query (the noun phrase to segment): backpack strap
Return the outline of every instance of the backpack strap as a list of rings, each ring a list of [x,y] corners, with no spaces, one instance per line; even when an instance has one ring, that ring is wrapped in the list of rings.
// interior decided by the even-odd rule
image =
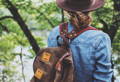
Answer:
[[[70,56],[70,53],[67,53],[63,55],[58,61],[55,68],[56,68],[57,71],[61,72],[62,68],[62,61],[66,58]]]
[[[56,40],[57,38],[57,42],[58,46],[62,46],[66,48],[66,50],[69,46],[70,41],[77,37],[78,36],[82,33],[88,30],[99,30],[93,27],[89,26],[83,29],[74,29],[70,32],[68,32],[68,22],[64,22],[66,23],[63,23],[59,25],[59,30],[60,34],[61,35],[57,36]],[[60,36],[62,38],[64,42],[62,43],[64,44],[60,44],[59,41]]]
[[[69,46],[70,41],[77,37],[78,36],[82,33],[88,30],[99,30],[93,27],[89,26],[83,29],[74,29],[70,32],[68,32],[68,22],[65,23],[63,23],[59,25],[59,30],[60,34],[61,35],[57,36],[57,42],[58,46],[62,46],[66,48],[66,50]],[[60,36],[63,40],[63,44],[60,44],[59,41]]]
[[[88,30],[99,30],[93,27],[89,26],[83,29],[72,30],[72,31],[68,33],[68,23],[62,23],[62,25],[61,23],[59,27],[60,35],[61,36],[63,36],[69,39],[73,39],[80,35],[82,33]]]

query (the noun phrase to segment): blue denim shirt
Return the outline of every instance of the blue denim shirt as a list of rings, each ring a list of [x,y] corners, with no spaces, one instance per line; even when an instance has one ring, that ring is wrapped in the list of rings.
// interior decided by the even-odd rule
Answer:
[[[112,74],[113,73],[111,67],[111,42],[109,36],[105,33],[101,31],[97,30],[89,30],[84,32],[74,39],[73,39],[69,45],[72,52],[74,65],[75,72],[76,78],[76,82],[111,82]],[[48,38],[48,47],[58,47],[56,38],[59,34],[59,26],[56,26],[51,32]],[[73,29],[73,27],[69,22],[68,28],[69,32]],[[62,39],[58,40],[61,42],[62,42]]]

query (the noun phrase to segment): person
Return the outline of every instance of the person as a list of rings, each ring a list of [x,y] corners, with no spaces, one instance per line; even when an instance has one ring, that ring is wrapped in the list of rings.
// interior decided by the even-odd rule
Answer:
[[[111,82],[113,71],[111,67],[111,42],[110,38],[107,34],[102,31],[98,30],[88,30],[79,35],[75,38],[70,40],[69,47],[71,49],[73,61],[74,67],[75,78],[75,82]],[[90,15],[91,12],[103,6],[105,2],[103,1],[105,0],[56,0],[57,5],[61,8],[68,13],[69,17],[68,28],[68,32],[66,33],[70,34],[72,30],[76,29],[77,30],[81,30],[90,26],[92,27],[91,25],[92,21],[92,17]],[[62,43],[63,42],[62,38],[58,39],[58,42],[56,38],[60,35],[59,28],[60,25],[58,25],[51,31],[48,37],[48,47],[58,47],[58,45],[57,43],[59,42]]]

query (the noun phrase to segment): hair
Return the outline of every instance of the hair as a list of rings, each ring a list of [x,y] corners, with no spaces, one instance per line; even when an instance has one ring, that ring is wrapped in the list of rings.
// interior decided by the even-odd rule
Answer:
[[[72,25],[76,27],[74,28],[81,29],[87,27],[91,24],[92,20],[93,19],[89,16],[90,12],[78,12],[80,11],[76,12],[67,11],[68,15],[69,15],[69,19]]]

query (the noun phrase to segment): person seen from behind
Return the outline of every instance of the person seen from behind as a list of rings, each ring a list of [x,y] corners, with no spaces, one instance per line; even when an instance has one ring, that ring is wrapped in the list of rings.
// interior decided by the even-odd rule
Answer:
[[[79,35],[75,38],[71,40],[70,39],[69,48],[71,49],[73,61],[74,66],[75,78],[75,82],[111,82],[113,71],[111,67],[111,42],[110,38],[107,34],[102,31],[98,30],[88,30]],[[67,22],[68,26],[68,32],[65,33],[67,34],[71,34],[73,30],[76,31],[80,31],[88,27],[92,27],[91,25],[92,21],[91,12],[103,6],[105,2],[104,0],[56,0],[57,5],[66,12],[69,19],[69,22]],[[53,29],[50,34],[48,38],[48,47],[58,47],[57,40],[57,36],[61,35],[60,34],[59,29],[59,25]],[[62,38],[61,39],[60,37],[59,42],[62,43]]]

